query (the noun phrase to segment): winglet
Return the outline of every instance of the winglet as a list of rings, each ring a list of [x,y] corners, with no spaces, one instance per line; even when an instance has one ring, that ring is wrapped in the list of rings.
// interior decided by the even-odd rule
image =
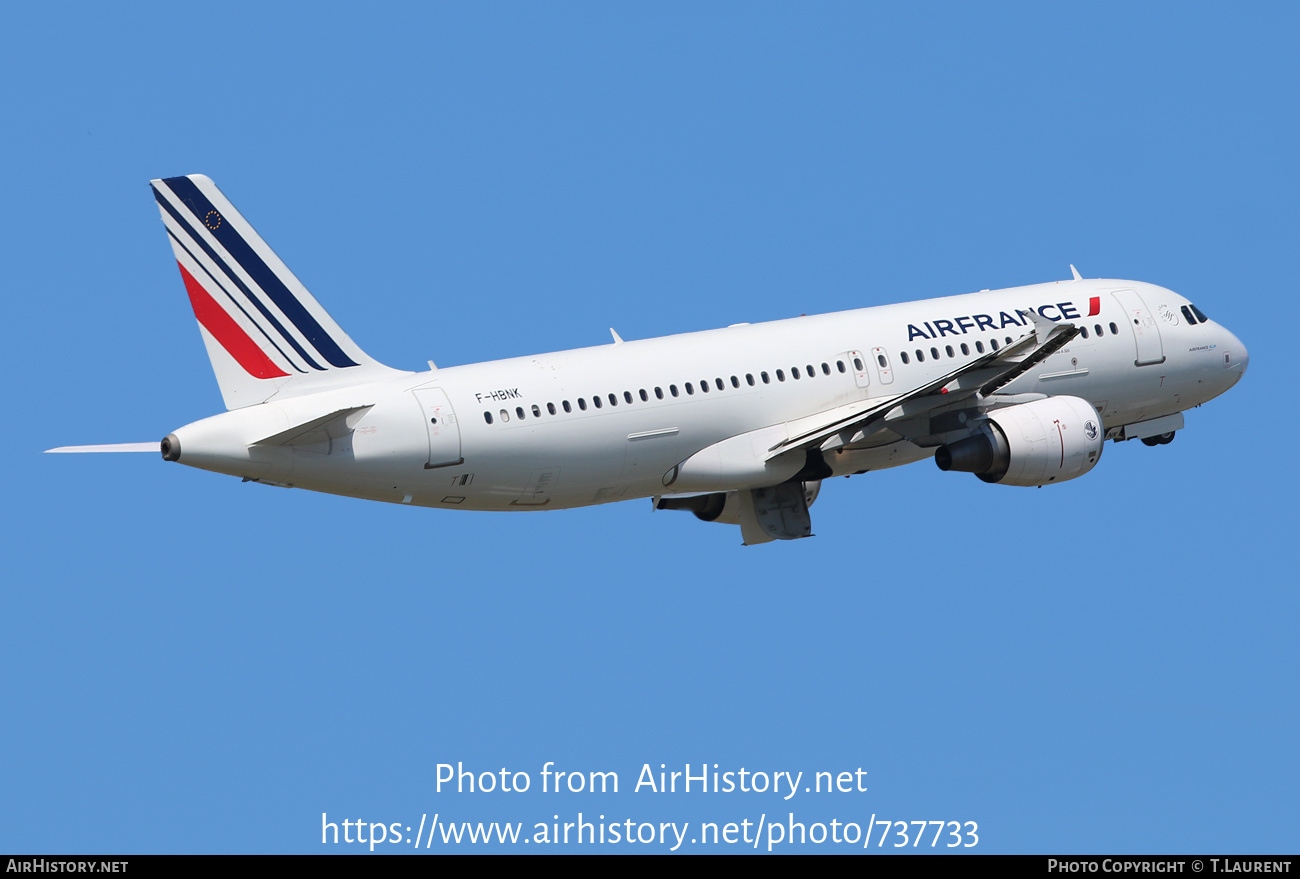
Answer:
[[[1078,281],[1083,280],[1080,274],[1077,270],[1073,264],[1071,264],[1070,267],[1073,276],[1073,280]]]
[[[615,330],[611,326],[610,331],[612,336],[615,344],[622,344],[624,341]]]

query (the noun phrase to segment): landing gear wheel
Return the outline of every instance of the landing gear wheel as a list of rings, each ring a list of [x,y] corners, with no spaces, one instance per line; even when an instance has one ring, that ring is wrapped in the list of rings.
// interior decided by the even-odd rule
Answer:
[[[1175,432],[1168,432],[1163,434],[1155,436],[1142,438],[1142,442],[1146,445],[1152,447],[1159,445],[1164,445],[1170,443],[1174,438]]]

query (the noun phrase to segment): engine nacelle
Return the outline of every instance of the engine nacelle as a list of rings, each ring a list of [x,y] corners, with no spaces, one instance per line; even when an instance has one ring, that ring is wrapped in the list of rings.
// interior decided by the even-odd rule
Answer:
[[[1104,443],[1104,433],[1099,416],[1091,404],[1077,397],[1059,396],[989,411],[986,423],[971,437],[939,447],[934,456],[939,469],[972,472],[985,482],[1021,486],[1038,486],[1073,479],[1090,471],[1100,458]]]
[[[705,521],[736,525],[740,524],[741,518],[739,492],[732,491],[686,496],[664,496],[659,499],[655,508],[662,510],[683,510],[691,512],[700,520]],[[806,505],[811,507],[820,493],[821,480],[812,480],[802,483]]]

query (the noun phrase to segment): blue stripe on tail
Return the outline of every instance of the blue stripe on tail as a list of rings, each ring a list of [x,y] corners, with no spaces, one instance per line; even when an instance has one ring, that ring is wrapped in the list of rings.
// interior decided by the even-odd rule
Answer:
[[[175,177],[162,180],[210,231],[226,250],[269,297],[302,334],[331,365],[339,368],[357,366],[356,362],[349,358],[271,269],[202,193],[192,181],[185,177]]]
[[[317,370],[326,369],[314,361],[297,341],[283,326],[260,299],[242,281],[230,267],[189,225],[162,194],[155,189],[155,197],[161,207],[171,215],[193,243],[200,247],[208,257],[223,274],[244,293],[247,298],[304,360],[308,365]]]

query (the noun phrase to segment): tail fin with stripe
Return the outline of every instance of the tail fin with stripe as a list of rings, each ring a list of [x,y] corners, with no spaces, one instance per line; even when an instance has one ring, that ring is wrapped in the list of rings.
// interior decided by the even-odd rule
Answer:
[[[267,401],[275,396],[291,396],[380,379],[400,373],[369,358],[336,323],[207,176],[191,175],[150,181],[227,409],[234,409]]]

